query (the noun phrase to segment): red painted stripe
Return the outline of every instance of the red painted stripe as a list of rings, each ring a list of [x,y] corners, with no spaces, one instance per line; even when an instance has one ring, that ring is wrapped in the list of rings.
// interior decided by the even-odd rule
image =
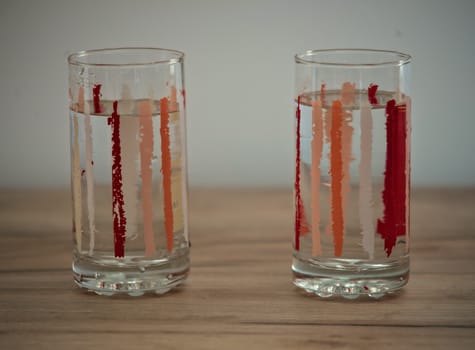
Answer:
[[[172,203],[171,180],[171,164],[170,141],[169,119],[168,101],[167,97],[160,99],[160,130],[161,142],[162,164],[163,185],[164,197],[164,211],[165,229],[167,241],[167,248],[170,253],[173,249],[173,241],[174,237],[173,232],[173,212]]]
[[[113,113],[108,119],[108,124],[111,125],[112,131],[112,158],[113,162],[112,167],[112,211],[113,219],[114,241],[114,253],[115,257],[124,257],[125,253],[125,244],[126,222],[124,207],[124,201],[122,187],[122,175],[121,152],[120,129],[120,116],[117,112],[118,101],[113,101]]]
[[[332,105],[331,126],[330,162],[332,205],[331,211],[332,217],[332,228],[334,244],[334,254],[336,258],[342,256],[344,226],[343,205],[342,189],[343,171],[343,158],[342,151],[343,143],[342,139],[343,113],[342,104],[340,100],[335,100]]]
[[[304,207],[303,202],[301,197],[300,180],[300,165],[301,159],[300,136],[300,131],[301,117],[300,104],[301,96],[298,96],[297,100],[296,117],[296,147],[295,190],[295,211],[296,209],[295,218],[295,249],[300,251],[300,236],[310,232],[310,229],[306,219]]]
[[[181,93],[183,100],[183,107],[186,108],[186,92],[184,88],[183,90],[182,88]]]
[[[378,104],[378,100],[376,96],[378,87],[378,85],[374,84],[370,84],[368,88],[368,99],[371,104]]]
[[[295,211],[296,209],[295,218],[295,249],[300,251],[301,219],[301,211],[303,206],[302,203],[300,191],[300,163],[301,159],[300,152],[301,154],[300,145],[300,127],[301,117],[300,104],[301,96],[299,95],[297,99],[296,120],[296,164],[295,173],[296,171],[295,180]]]
[[[93,101],[94,113],[101,113],[101,105],[100,100],[101,92],[100,94],[102,84],[97,84],[93,86]]]
[[[407,121],[406,108],[406,104],[396,105],[396,100],[389,100],[386,106],[386,161],[384,187],[382,195],[384,207],[383,218],[378,220],[377,225],[377,232],[381,235],[384,240],[384,246],[388,257],[392,254],[392,250],[396,246],[397,236],[406,236],[406,192],[408,183],[407,179],[406,158]]]

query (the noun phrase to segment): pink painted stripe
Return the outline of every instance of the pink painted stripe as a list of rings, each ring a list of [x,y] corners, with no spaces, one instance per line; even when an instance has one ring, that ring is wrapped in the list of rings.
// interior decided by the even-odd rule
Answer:
[[[177,94],[177,90],[175,86],[171,86],[170,91],[170,113],[173,113],[178,111]]]
[[[344,106],[350,106],[354,104],[355,100],[355,83],[345,82],[342,85],[341,94],[340,92],[341,97],[341,101]]]
[[[319,199],[320,178],[321,174],[320,167],[320,163],[323,151],[323,129],[322,108],[322,104],[320,100],[314,100],[312,103],[312,120],[313,124],[312,141],[312,157],[311,170],[312,192],[311,206],[312,210],[312,256],[321,255],[320,213]]]
[[[153,148],[154,140],[152,114],[152,101],[148,100],[144,101],[140,101],[138,105],[140,128],[140,152],[141,170],[142,186],[141,190],[142,194],[142,201],[143,219],[144,233],[145,255],[148,257],[155,255],[156,251],[153,229],[153,214],[152,191],[152,170]]]

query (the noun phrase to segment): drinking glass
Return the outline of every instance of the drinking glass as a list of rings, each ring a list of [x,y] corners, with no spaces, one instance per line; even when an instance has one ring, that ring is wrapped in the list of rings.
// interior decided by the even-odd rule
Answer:
[[[409,69],[411,58],[408,54],[391,51],[360,49],[308,50],[295,56],[295,96],[296,152],[294,200],[295,216],[293,247],[293,283],[306,291],[325,297],[338,295],[348,298],[356,298],[362,294],[377,298],[401,288],[407,283],[409,275],[410,152],[411,99],[409,93]]]
[[[184,54],[179,51],[155,48],[113,48],[75,52],[68,57],[69,70],[71,177],[73,220],[73,258],[72,269],[75,282],[81,287],[99,294],[108,295],[119,293],[137,296],[148,292],[165,293],[185,280],[189,270],[189,233],[187,217],[187,185],[185,92],[183,71]]]

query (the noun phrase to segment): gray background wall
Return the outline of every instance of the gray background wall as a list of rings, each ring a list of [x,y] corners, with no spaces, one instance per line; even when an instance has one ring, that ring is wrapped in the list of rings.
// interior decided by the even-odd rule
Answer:
[[[458,186],[475,185],[475,121],[473,104],[475,99],[475,1],[467,0],[440,1],[420,0],[303,1],[299,0],[275,1],[244,0],[236,1],[140,1],[2,0],[0,7],[0,186],[49,186],[69,184],[69,148],[67,102],[67,53],[78,49],[124,46],[155,46],[185,50],[188,120],[190,184],[204,186],[290,186],[293,175],[293,53],[309,48],[358,47],[402,50],[413,55],[412,78],[413,116],[413,184],[418,185],[441,185]]]

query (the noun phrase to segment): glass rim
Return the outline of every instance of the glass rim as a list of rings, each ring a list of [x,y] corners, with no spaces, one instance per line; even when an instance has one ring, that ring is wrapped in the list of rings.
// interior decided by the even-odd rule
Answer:
[[[401,66],[411,62],[412,57],[408,54],[392,50],[371,49],[357,48],[337,48],[333,49],[321,49],[307,50],[304,52],[295,54],[294,58],[296,63],[301,64],[321,66],[332,67],[347,67],[347,68],[392,66]],[[393,58],[391,59],[371,62],[370,60],[365,60],[365,62],[355,62],[349,63],[332,59],[333,60],[317,58],[326,54],[333,54],[337,55],[344,54],[363,54],[361,53],[374,54],[376,57],[386,55]]]
[[[78,66],[111,67],[144,66],[167,64],[174,64],[183,62],[184,56],[185,56],[184,52],[172,49],[153,47],[116,47],[112,48],[91,49],[81,50],[70,53],[67,57],[68,64]],[[136,62],[132,61],[123,63],[108,63],[88,62],[85,58],[95,55],[115,54],[119,54],[120,52],[135,53],[139,54],[140,53],[156,54],[165,54],[165,58],[161,57],[156,59],[150,58],[152,59]]]

